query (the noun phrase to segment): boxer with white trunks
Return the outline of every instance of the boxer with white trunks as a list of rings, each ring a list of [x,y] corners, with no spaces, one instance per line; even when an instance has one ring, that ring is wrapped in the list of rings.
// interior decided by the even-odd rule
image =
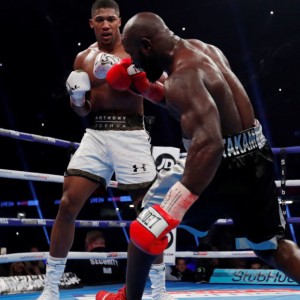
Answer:
[[[106,188],[114,174],[120,188],[128,191],[135,207],[139,205],[144,195],[156,176],[156,169],[154,160],[151,154],[151,148],[149,136],[144,126],[143,98],[146,97],[150,100],[163,98],[162,83],[151,84],[143,71],[127,75],[136,84],[134,92],[126,90],[115,90],[107,79],[108,72],[115,66],[119,69],[124,63],[124,58],[127,68],[132,64],[128,54],[124,50],[121,41],[120,27],[121,23],[119,8],[118,4],[112,0],[96,0],[92,6],[91,13],[90,26],[94,31],[97,41],[76,55],[74,69],[70,74],[66,82],[66,87],[70,96],[70,106],[80,117],[87,117],[89,124],[79,146],[68,165],[65,174],[61,201],[51,234],[50,253],[47,263],[45,286],[38,300],[59,300],[59,283],[65,268],[66,259],[73,242],[75,229],[75,220],[86,201],[99,186]],[[165,299],[171,299],[165,291],[165,271],[161,256],[157,260],[150,273],[150,278],[155,281],[154,296],[154,300],[161,296]],[[109,79],[122,86],[118,73],[111,71]]]

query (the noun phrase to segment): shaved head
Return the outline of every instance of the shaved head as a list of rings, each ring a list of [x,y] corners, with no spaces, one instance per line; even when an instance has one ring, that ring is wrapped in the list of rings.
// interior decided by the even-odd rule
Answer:
[[[135,42],[145,37],[151,39],[159,32],[160,32],[168,28],[167,27],[163,20],[157,15],[153,13],[149,12],[143,12],[137,14],[130,19],[126,24],[123,31],[124,38],[130,39],[130,41]]]
[[[168,28],[162,19],[162,18],[155,14],[150,12],[143,12],[137,14],[127,21],[124,27],[122,37],[122,43],[126,52],[130,54],[136,67],[143,68],[146,72],[148,79],[152,81],[157,81],[162,74],[165,63],[168,59],[167,54],[173,46],[170,37],[173,33]]]

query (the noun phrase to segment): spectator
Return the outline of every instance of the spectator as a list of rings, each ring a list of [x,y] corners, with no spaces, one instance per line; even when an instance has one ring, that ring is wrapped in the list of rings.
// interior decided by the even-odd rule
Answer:
[[[190,282],[196,281],[196,273],[187,268],[187,264],[185,258],[176,258],[175,266],[170,268],[169,272],[166,272],[166,280],[175,281],[192,281]]]
[[[255,259],[250,259],[248,262],[248,269],[273,269],[273,267],[269,266],[262,261],[262,260],[258,258],[253,258]]]
[[[251,263],[250,261],[249,269],[262,269],[262,266],[260,262],[258,261],[252,261]]]
[[[44,261],[40,260],[35,260],[37,261],[27,261],[25,262],[25,266],[27,270],[30,274],[31,275],[40,275],[45,273],[45,265]],[[32,248],[31,246],[30,252],[40,252],[39,248],[35,246],[33,246]]]
[[[68,261],[67,264],[67,270],[75,273],[81,280],[83,285],[94,285],[106,283],[117,283],[125,281],[125,265],[124,260],[119,260],[110,258],[108,259],[88,259]],[[88,232],[87,232],[85,240],[85,250],[88,252],[107,252],[105,236],[101,231],[97,230],[93,230]]]
[[[24,263],[22,262],[12,262],[9,269],[9,276],[15,276],[30,275],[30,274],[26,268]]]

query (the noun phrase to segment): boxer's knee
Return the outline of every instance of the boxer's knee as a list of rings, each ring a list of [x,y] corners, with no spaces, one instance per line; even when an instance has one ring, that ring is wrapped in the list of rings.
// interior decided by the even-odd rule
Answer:
[[[75,222],[76,218],[80,211],[82,206],[79,202],[74,199],[69,197],[65,195],[64,194],[61,200],[57,217],[58,218],[62,221],[67,222]]]
[[[285,239],[279,239],[277,249],[267,250],[258,250],[254,251],[257,256],[262,259],[270,265],[271,265],[280,269],[285,265],[290,263],[291,260],[296,256],[297,256],[299,261],[300,261],[300,252],[298,246],[292,241]]]

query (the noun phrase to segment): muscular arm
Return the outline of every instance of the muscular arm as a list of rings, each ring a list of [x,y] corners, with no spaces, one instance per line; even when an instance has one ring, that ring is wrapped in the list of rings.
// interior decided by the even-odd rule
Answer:
[[[188,150],[185,168],[181,182],[176,182],[169,190],[160,205],[156,204],[142,211],[136,221],[132,222],[130,229],[131,241],[138,247],[144,251],[151,254],[159,254],[168,246],[168,239],[166,234],[179,224],[187,211],[211,181],[221,161],[223,149],[223,144],[219,114],[215,102],[215,97],[221,97],[225,90],[222,79],[217,76],[213,76],[203,75],[202,67],[196,68],[189,63],[179,71],[175,70],[165,82],[165,96],[168,108],[178,110],[181,114],[181,125],[183,133],[191,140],[190,147]],[[210,95],[214,91],[214,98]]]
[[[215,92],[219,89],[224,89],[222,81],[214,75],[210,78],[204,77],[203,73],[201,69],[189,68],[187,69],[182,69],[173,73],[165,83],[165,95],[168,104],[178,109],[181,113],[181,126],[184,135],[191,140],[187,155],[185,170],[181,181],[188,189],[194,193],[200,194],[205,189],[212,179],[220,163],[223,149],[223,144],[219,114],[214,100],[209,90],[214,90],[215,96],[220,95],[221,97],[222,92]],[[210,81],[209,88],[205,82],[209,80]]]

